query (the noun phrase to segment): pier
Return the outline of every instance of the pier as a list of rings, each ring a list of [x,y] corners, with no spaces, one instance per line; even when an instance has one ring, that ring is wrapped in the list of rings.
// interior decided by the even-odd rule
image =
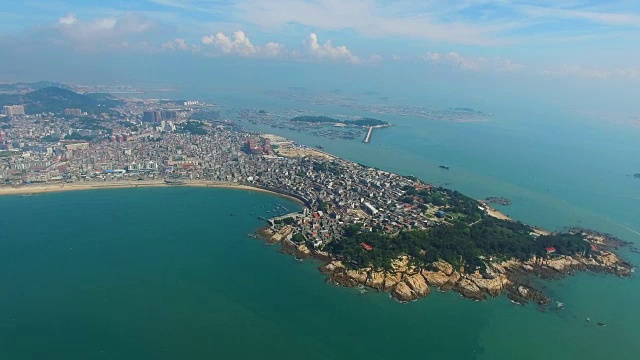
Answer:
[[[296,219],[300,217],[304,217],[305,216],[304,212],[295,212],[287,214],[280,216],[275,217],[268,219],[264,219],[267,221],[273,226],[275,223],[275,221],[282,220],[287,218],[291,218]]]
[[[365,143],[370,143],[371,137],[373,132],[374,126],[370,126],[368,130],[367,135],[365,137],[363,141]]]

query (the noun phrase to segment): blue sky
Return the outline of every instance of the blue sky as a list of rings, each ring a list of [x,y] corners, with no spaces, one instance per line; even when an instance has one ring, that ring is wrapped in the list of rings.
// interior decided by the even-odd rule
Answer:
[[[68,77],[89,82],[107,79],[124,81],[134,74],[154,75],[146,71],[151,60],[157,70],[183,66],[204,69],[231,63],[245,64],[254,71],[262,64],[282,64],[281,71],[288,66],[303,74],[310,71],[367,73],[373,78],[382,73],[404,72],[412,68],[421,76],[457,79],[472,78],[514,84],[526,80],[558,82],[589,80],[594,87],[604,84],[633,88],[640,83],[640,0],[605,1],[587,0],[402,0],[388,1],[366,0],[154,0],[138,1],[116,0],[91,1],[81,0],[27,0],[3,4],[0,28],[0,46],[5,50],[0,62],[5,71],[0,76],[0,81],[31,80],[24,77],[39,77],[62,81],[59,77]]]

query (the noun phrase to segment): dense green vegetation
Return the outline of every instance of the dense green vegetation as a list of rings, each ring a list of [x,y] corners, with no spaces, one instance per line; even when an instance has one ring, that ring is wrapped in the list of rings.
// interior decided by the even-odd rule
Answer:
[[[539,236],[532,235],[534,229],[522,223],[497,219],[486,215],[477,201],[458,192],[443,188],[424,189],[418,190],[410,186],[403,188],[406,193],[399,198],[403,202],[415,205],[425,209],[431,206],[436,206],[447,214],[445,221],[427,230],[404,231],[394,236],[378,231],[362,232],[357,224],[345,228],[344,237],[327,245],[327,250],[343,258],[355,267],[364,267],[371,266],[382,269],[390,269],[392,260],[404,255],[409,255],[417,266],[428,267],[437,260],[444,260],[458,267],[464,265],[466,271],[484,270],[485,265],[483,258],[493,257],[526,260],[534,255],[545,256],[547,247],[556,247],[556,254],[570,255],[583,252],[590,253],[590,246],[581,235],[567,233]],[[361,245],[363,241],[374,248],[368,252]]]
[[[59,137],[55,137],[51,135],[47,135],[41,138],[41,142],[55,142],[59,141]]]
[[[74,133],[69,134],[64,137],[65,140],[77,140],[90,141],[94,139],[94,137],[90,136],[85,136],[81,135],[77,132],[72,132]]]
[[[388,122],[376,119],[370,118],[365,118],[354,120],[339,120],[335,119],[325,116],[299,116],[291,119],[290,121],[297,122],[320,123],[343,123],[348,125],[361,126],[370,126],[387,125]]]
[[[541,256],[546,254],[545,248],[551,246],[556,247],[556,254],[571,255],[577,253],[590,251],[589,245],[581,236],[566,233],[535,237],[529,234],[533,230],[524,224],[487,217],[472,227],[460,223],[450,226],[446,225],[436,226],[428,230],[405,231],[396,236],[377,232],[371,233],[359,232],[354,228],[348,228],[344,238],[330,243],[326,249],[342,258],[357,268],[371,266],[380,269],[391,269],[391,261],[403,255],[409,255],[416,265],[428,268],[436,260],[444,260],[457,267],[464,265],[466,272],[473,272],[477,269],[483,271],[485,267],[482,257],[516,258],[522,260],[527,260],[533,255]],[[368,252],[361,245],[363,241],[374,248]]]
[[[41,89],[24,94],[0,94],[0,106],[22,104],[25,108],[25,113],[30,114],[36,114],[46,112],[61,113],[67,108],[77,108],[89,113],[96,113],[111,112],[111,108],[120,102],[104,94],[93,97],[76,93],[70,90],[54,87],[46,87]]]
[[[295,221],[296,220],[292,217],[286,217],[288,218],[279,219],[274,221],[275,224],[279,224],[292,225]]]

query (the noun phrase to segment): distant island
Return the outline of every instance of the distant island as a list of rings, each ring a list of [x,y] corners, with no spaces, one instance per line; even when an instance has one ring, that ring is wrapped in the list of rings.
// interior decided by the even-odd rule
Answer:
[[[386,121],[370,118],[364,118],[353,120],[340,120],[332,118],[325,116],[298,116],[289,120],[295,122],[320,123],[340,123],[348,125],[359,126],[364,127],[389,125],[390,124]]]
[[[474,114],[482,116],[487,115],[482,112],[483,111],[478,111],[471,108],[465,107],[460,107],[456,108],[451,108],[450,110],[456,111],[458,112],[462,112]]]

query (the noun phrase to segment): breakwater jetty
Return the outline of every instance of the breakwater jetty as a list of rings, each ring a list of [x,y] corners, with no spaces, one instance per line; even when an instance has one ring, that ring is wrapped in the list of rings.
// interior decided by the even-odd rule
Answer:
[[[368,131],[363,141],[365,143],[370,143],[371,137],[373,132],[374,126],[370,126],[372,127],[369,127]]]

